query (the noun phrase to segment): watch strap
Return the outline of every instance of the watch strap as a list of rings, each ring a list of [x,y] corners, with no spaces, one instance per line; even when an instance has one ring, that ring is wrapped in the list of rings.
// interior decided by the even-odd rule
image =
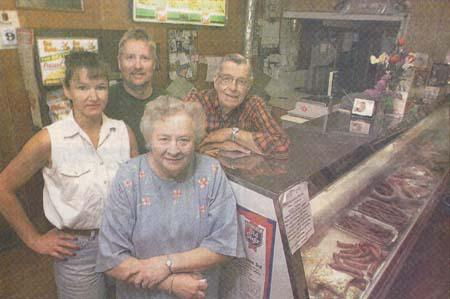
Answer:
[[[237,134],[238,133],[240,129],[236,127],[234,127],[230,130],[232,130],[231,133],[231,140],[232,142],[236,142],[236,138]]]

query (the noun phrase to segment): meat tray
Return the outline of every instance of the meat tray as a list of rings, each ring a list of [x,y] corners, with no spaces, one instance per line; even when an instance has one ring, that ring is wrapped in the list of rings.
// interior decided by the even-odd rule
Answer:
[[[366,196],[358,203],[352,208],[355,212],[361,213],[371,218],[393,227],[397,230],[402,230],[409,224],[410,220],[410,215],[404,211],[406,209],[402,209],[400,204],[393,202],[387,202],[373,198],[369,196]],[[364,204],[370,204],[377,206],[374,208],[364,209]]]
[[[338,221],[334,224],[336,228],[355,237],[363,239],[367,241],[372,242],[384,247],[388,247],[392,245],[396,241],[398,237],[398,231],[394,227],[390,225],[368,216],[356,211],[352,210],[348,210],[348,212],[341,216]],[[377,226],[381,228],[392,233],[392,237],[385,241],[387,242],[382,242],[380,239],[373,235],[366,234],[353,230],[347,228],[343,223],[346,216],[356,217],[365,221],[376,227]]]

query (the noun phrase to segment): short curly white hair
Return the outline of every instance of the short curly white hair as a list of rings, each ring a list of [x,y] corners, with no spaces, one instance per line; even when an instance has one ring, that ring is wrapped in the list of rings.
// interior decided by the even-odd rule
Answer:
[[[151,150],[151,144],[150,142],[154,127],[155,122],[163,120],[180,112],[185,112],[190,116],[194,124],[194,130],[195,142],[197,146],[202,141],[206,134],[206,117],[203,108],[200,103],[194,102],[184,102],[174,96],[162,95],[147,104],[143,115],[140,122],[140,129],[145,139],[147,148]]]

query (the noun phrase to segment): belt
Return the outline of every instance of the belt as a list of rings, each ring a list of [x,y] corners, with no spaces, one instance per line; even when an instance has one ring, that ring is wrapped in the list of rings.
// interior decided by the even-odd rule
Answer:
[[[99,229],[93,229],[79,230],[67,228],[64,228],[60,231],[71,234],[76,235],[86,236],[93,237],[97,235],[99,231]]]

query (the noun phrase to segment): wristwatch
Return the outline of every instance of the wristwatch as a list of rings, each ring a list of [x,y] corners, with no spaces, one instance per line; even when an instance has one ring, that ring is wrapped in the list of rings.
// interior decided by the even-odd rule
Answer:
[[[169,255],[167,255],[167,259],[165,263],[165,264],[167,267],[171,275],[172,274],[173,274],[172,268],[173,266],[173,260],[171,259]]]
[[[230,129],[232,130],[231,133],[231,140],[232,142],[236,142],[236,138],[237,134],[238,133],[240,129],[238,127],[234,127]]]

